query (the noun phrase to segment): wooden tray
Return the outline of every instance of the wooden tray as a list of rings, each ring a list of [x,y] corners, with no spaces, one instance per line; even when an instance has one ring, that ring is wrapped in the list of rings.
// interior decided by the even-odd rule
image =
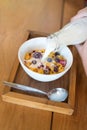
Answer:
[[[40,82],[35,80],[31,78],[24,72],[19,63],[18,58],[16,58],[16,59],[11,72],[8,81],[13,82],[19,83],[22,84],[27,85],[43,90],[48,91],[53,88],[60,87],[66,88],[68,91],[69,95],[66,101],[62,102],[56,102],[48,100],[45,96],[31,93],[29,94],[25,93],[25,92],[10,88],[11,87],[7,87],[3,86],[4,87],[4,91],[2,95],[2,100],[8,102],[17,104],[25,106],[34,108],[41,109],[49,111],[56,112],[64,114],[72,115],[74,111],[75,100],[76,76],[76,64],[75,57],[76,53],[75,52],[75,48],[73,47],[71,47],[71,51],[72,51],[74,57],[74,61],[73,64],[71,68],[64,76],[57,80],[50,82]],[[44,33],[41,33],[33,31],[29,31],[28,39],[35,37],[44,36],[48,36]]]

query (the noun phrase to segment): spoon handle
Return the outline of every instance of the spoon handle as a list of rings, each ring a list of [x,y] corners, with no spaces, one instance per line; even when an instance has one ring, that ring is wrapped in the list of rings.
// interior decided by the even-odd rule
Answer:
[[[22,90],[26,92],[37,92],[42,94],[47,95],[46,92],[42,91],[38,89],[27,86],[15,83],[5,81],[2,83],[6,86],[7,86],[17,89]]]

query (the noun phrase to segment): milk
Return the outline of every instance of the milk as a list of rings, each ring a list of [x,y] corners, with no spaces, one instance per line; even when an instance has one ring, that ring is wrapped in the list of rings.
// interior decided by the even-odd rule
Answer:
[[[49,54],[49,53],[55,49],[60,47],[63,46],[73,45],[83,43],[86,39],[87,41],[87,17],[83,17],[85,18],[81,18],[72,22],[71,22],[65,26],[60,30],[57,32],[53,34],[47,38],[48,42],[46,50],[44,55],[43,58],[44,60]]]
[[[57,38],[53,39],[49,39],[48,37],[47,42],[47,46],[44,54],[42,58],[42,61],[44,61],[50,53],[51,52],[55,50],[58,46],[56,39]]]
[[[62,27],[64,28],[60,30],[60,33],[56,33],[57,42],[59,45],[63,45],[61,44],[66,45],[72,45],[79,44],[85,41],[86,39],[87,41],[87,17],[85,18],[81,18],[75,21],[68,24],[64,27]],[[52,38],[55,39],[55,38],[56,37]]]

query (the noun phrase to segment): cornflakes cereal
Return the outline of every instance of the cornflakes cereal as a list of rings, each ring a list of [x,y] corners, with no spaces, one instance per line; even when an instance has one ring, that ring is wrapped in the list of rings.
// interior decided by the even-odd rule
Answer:
[[[41,60],[44,54],[45,50],[46,49],[42,49],[40,50],[33,50],[33,51],[28,53],[28,52],[25,54],[24,59],[24,63],[26,66],[27,67],[33,71],[41,74],[57,74],[63,71],[64,71],[64,69],[66,65],[67,62],[65,58],[58,52],[54,52],[54,51],[50,53],[45,61],[43,63]]]

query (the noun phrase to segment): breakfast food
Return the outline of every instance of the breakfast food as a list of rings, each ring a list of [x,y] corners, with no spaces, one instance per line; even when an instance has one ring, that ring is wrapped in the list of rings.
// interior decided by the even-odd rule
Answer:
[[[24,57],[24,62],[25,66],[32,70],[32,71],[42,74],[57,74],[63,71],[64,71],[64,69],[66,65],[67,62],[65,58],[58,52],[53,51],[53,52],[50,53],[44,62],[41,61],[42,58],[44,54],[45,50],[46,49],[42,49],[40,50],[34,50],[31,52],[27,52]]]

